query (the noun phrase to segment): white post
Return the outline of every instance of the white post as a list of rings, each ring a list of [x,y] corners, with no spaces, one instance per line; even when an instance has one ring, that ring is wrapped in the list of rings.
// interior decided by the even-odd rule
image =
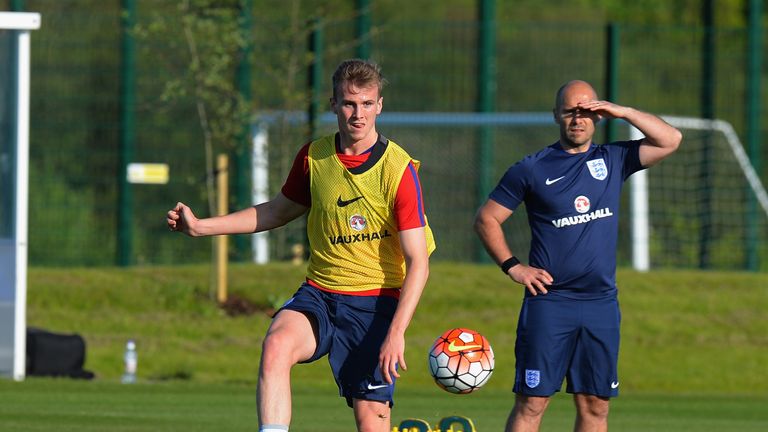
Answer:
[[[253,129],[252,136],[253,149],[252,150],[252,182],[253,186],[252,195],[252,203],[255,205],[265,202],[269,199],[268,170],[269,166],[268,159],[268,125],[264,123],[256,123]],[[264,231],[253,235],[252,240],[253,259],[256,264],[266,264],[269,260],[269,251],[268,232]]]
[[[13,357],[12,375],[14,380],[20,381],[25,378],[26,368],[26,314],[28,235],[28,182],[29,160],[29,128],[31,41],[30,30],[39,29],[41,21],[39,13],[25,13],[3,12],[0,15],[0,28],[18,31],[16,68],[17,84],[16,94],[17,110],[15,143],[16,147],[15,172],[15,205],[13,237],[14,246],[13,281],[14,300]]]
[[[18,40],[18,91],[16,180],[17,190],[15,223],[16,227],[16,285],[14,355],[14,380],[21,381],[25,378],[26,356],[26,294],[28,243],[28,179],[29,137],[28,129],[29,125],[30,31],[21,31]]]
[[[635,173],[630,177],[631,197],[631,205],[630,209],[631,217],[632,247],[632,258],[634,270],[645,272],[650,269],[649,235],[648,196],[647,174],[647,170],[642,170]],[[644,135],[636,128],[630,125],[630,139],[635,140],[644,138]]]

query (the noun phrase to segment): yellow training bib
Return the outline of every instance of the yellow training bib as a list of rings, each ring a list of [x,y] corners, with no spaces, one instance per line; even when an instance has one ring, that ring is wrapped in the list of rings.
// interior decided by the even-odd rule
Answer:
[[[307,221],[307,229],[310,247],[310,254],[307,277],[322,287],[338,291],[353,292],[384,288],[400,288],[405,274],[405,266],[393,209],[396,195],[403,173],[412,159],[404,150],[395,143],[382,138],[374,146],[368,160],[359,167],[347,169],[336,155],[335,134],[316,140],[310,144],[308,155],[311,197],[312,201]],[[428,224],[424,227],[427,238],[428,254],[435,249],[433,236]],[[414,160],[414,165],[418,168],[419,162]]]

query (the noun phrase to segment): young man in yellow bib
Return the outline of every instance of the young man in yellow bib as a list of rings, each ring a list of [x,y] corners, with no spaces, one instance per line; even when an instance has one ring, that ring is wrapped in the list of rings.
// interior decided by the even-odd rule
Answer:
[[[399,367],[405,368],[405,332],[411,320],[428,277],[429,256],[436,246],[424,212],[420,183],[417,173],[419,165],[399,146],[378,133],[374,124],[383,104],[381,92],[384,81],[376,64],[356,59],[342,62],[333,75],[333,95],[329,101],[338,121],[338,132],[306,144],[299,151],[282,190],[270,201],[220,217],[197,219],[189,207],[179,202],[167,215],[168,228],[194,237],[201,236],[260,232],[279,227],[309,211],[307,221],[310,254],[306,280],[276,315],[264,339],[257,395],[260,432],[287,431],[291,417],[290,370],[296,363],[308,363],[327,355],[340,393],[353,409],[358,431],[389,431],[394,387]]]

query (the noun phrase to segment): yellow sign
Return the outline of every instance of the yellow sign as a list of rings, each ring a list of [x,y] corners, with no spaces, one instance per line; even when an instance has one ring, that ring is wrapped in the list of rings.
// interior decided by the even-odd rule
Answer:
[[[167,164],[157,163],[130,163],[127,167],[127,180],[129,183],[140,184],[167,184],[169,179],[169,168]]]
[[[399,426],[393,428],[391,432],[476,432],[474,425],[469,418],[461,416],[451,416],[441,419],[437,426],[437,429],[431,429],[430,424],[426,421],[419,419],[407,419],[402,421]],[[458,426],[458,428],[454,428],[454,426]]]

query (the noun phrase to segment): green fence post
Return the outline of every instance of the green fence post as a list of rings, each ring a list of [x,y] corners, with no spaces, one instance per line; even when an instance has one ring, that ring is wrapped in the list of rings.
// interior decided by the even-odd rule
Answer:
[[[320,110],[320,103],[322,91],[323,65],[323,34],[322,21],[319,19],[310,20],[309,49],[311,56],[308,73],[308,85],[310,94],[308,112],[309,138],[311,140],[315,139],[317,133]]]
[[[134,114],[135,102],[135,42],[131,32],[135,23],[136,7],[136,0],[122,0],[121,27],[121,69],[120,92],[120,122],[119,151],[117,175],[118,192],[117,209],[117,241],[116,264],[120,266],[128,266],[132,264],[133,217],[132,219],[133,202],[132,189],[127,180],[127,166],[134,158],[135,132],[135,118]]]
[[[495,94],[497,86],[496,79],[496,37],[495,0],[479,0],[478,7],[478,55],[477,112],[488,113],[495,111]],[[479,171],[477,190],[477,206],[482,205],[491,189],[493,172],[494,150],[494,131],[492,126],[481,126],[479,134]],[[476,254],[478,262],[490,262],[489,258],[480,242],[476,239]]]
[[[235,194],[237,208],[245,208],[252,204],[251,191],[251,160],[250,129],[249,118],[246,118],[242,127],[241,133],[237,138],[236,148],[234,154],[233,164],[235,168],[235,175],[229,177],[232,182]],[[245,107],[249,110],[252,96],[251,77],[251,55],[253,48],[252,38],[253,20],[253,0],[243,0],[240,15],[240,31],[244,38],[243,45],[240,50],[240,59],[237,69],[237,88]],[[246,260],[250,252],[250,236],[233,236],[236,261]]]
[[[324,44],[323,23],[321,19],[316,18],[309,21],[310,28],[308,48],[311,55],[311,60],[308,71],[308,89],[309,93],[308,116],[308,138],[310,142],[317,137],[321,103],[321,96],[323,93],[323,58]],[[302,233],[303,254],[304,258],[308,257],[309,249],[309,242],[306,229]],[[303,219],[306,226],[306,214]]]
[[[370,33],[371,22],[370,15],[370,0],[357,0],[357,15],[355,23],[357,45],[356,56],[361,59],[368,60],[370,57],[371,46]]]
[[[761,82],[762,60],[762,0],[750,0],[748,7],[747,65],[746,120],[746,139],[751,163],[759,176],[761,170],[760,144],[761,140]],[[747,193],[746,232],[746,268],[751,271],[759,271],[759,245],[758,210],[756,198],[753,191],[748,187]]]
[[[24,5],[24,0],[11,0],[10,9],[14,12],[20,12],[24,11],[25,6]]]
[[[714,4],[713,0],[705,0],[702,4],[702,15],[704,27],[702,45],[702,60],[701,117],[705,119],[715,119],[715,57],[716,53],[715,41]],[[710,268],[710,245],[712,238],[711,214],[712,192],[712,181],[709,173],[711,166],[712,153],[711,149],[712,143],[712,134],[709,130],[704,135],[699,181],[702,188],[701,206],[699,216],[701,229],[699,251],[699,268],[704,269]]]
[[[606,61],[605,82],[606,100],[613,102],[618,102],[618,84],[619,78],[618,74],[619,36],[619,25],[614,23],[609,23],[606,27]],[[605,136],[605,142],[613,142],[615,139],[615,127],[616,121],[613,119],[607,119],[604,126]]]

